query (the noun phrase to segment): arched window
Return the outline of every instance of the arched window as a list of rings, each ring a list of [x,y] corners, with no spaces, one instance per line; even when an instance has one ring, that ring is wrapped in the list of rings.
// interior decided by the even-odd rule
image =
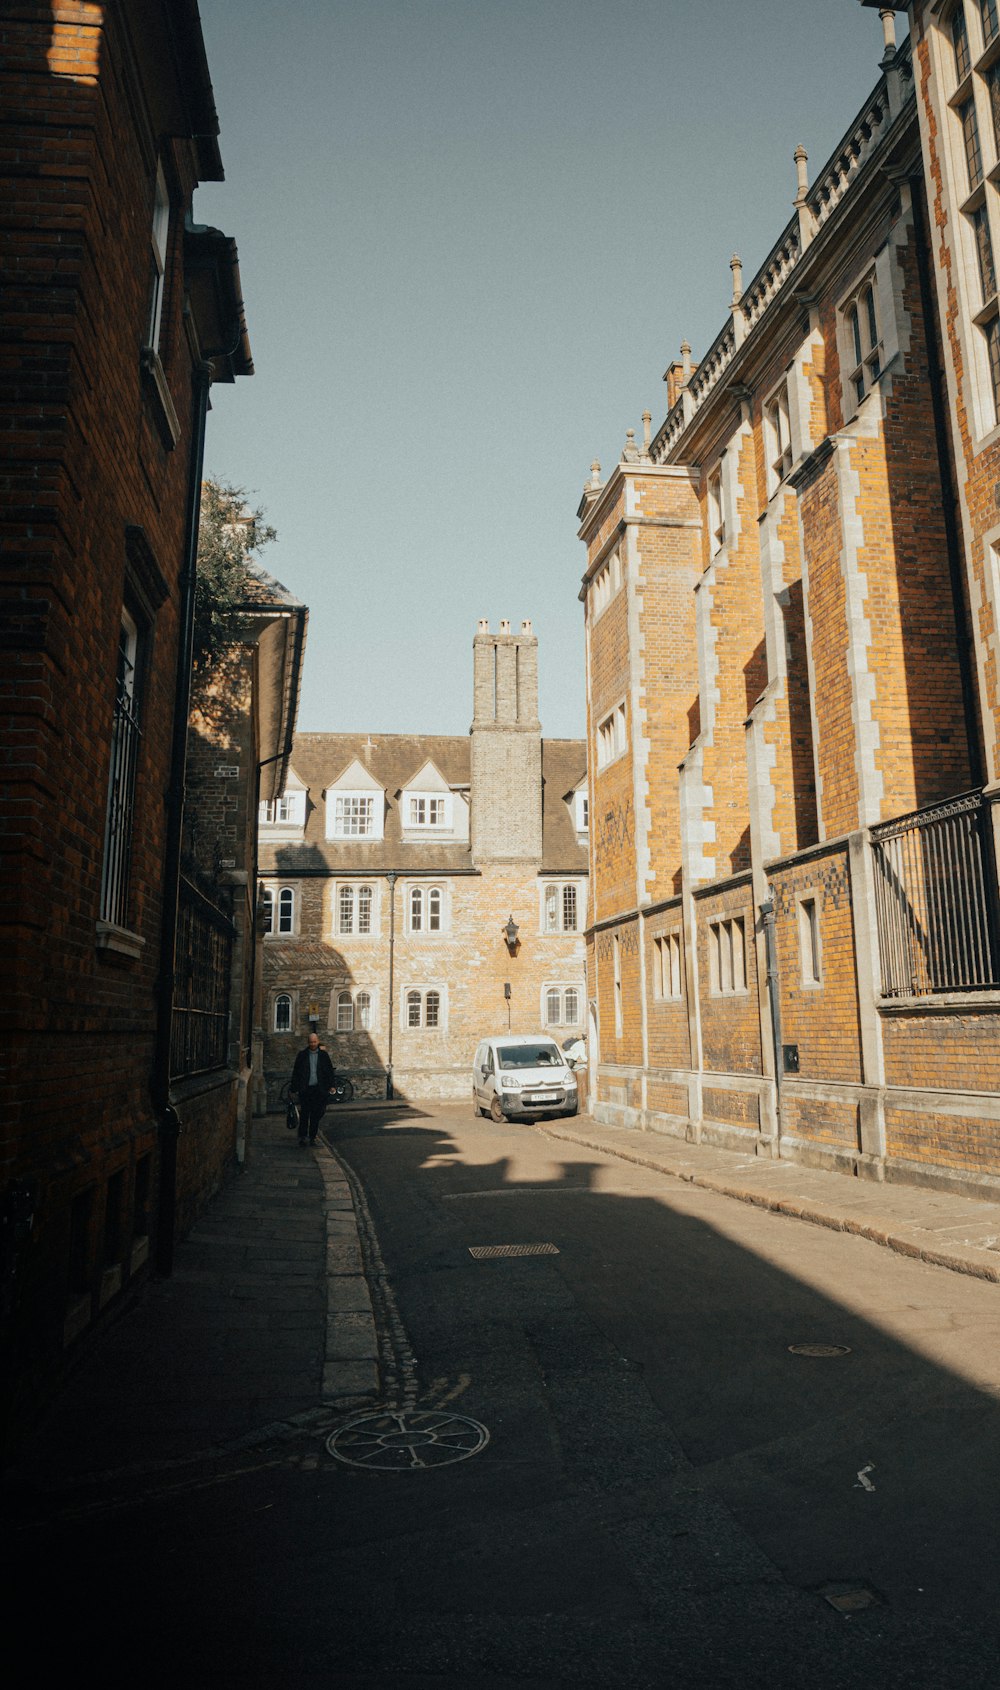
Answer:
[[[578,1026],[580,1017],[579,1012],[579,994],[576,988],[567,988],[564,997],[564,1021],[567,1026]]]
[[[371,994],[366,991],[358,991],[356,998],[356,1012],[357,1024],[361,1029],[370,1030],[372,1023],[372,1003]]]
[[[550,1026],[558,1025],[561,1018],[561,995],[558,988],[550,988],[546,994],[545,1025]]]
[[[429,1028],[435,1028],[439,1025],[440,1011],[440,994],[433,990],[427,992],[425,1000],[425,1026]]]
[[[349,886],[341,886],[339,893],[338,930],[341,934],[351,934],[354,930],[354,889]]]
[[[563,931],[571,932],[577,929],[577,889],[574,884],[569,883],[563,886],[562,895],[562,925]]]
[[[432,886],[427,891],[426,899],[427,909],[427,926],[429,931],[440,931],[442,924],[442,892],[440,887]]]
[[[545,887],[545,930],[551,933],[559,930],[559,888],[553,884]]]
[[[278,902],[278,932],[282,934],[294,932],[294,892],[291,888],[285,887],[280,890]]]
[[[407,1017],[407,1026],[411,1028],[419,1028],[421,1024],[421,993],[415,990],[409,992],[406,999]]]
[[[269,934],[273,932],[274,912],[274,899],[273,888],[264,886],[262,890],[261,903],[261,925],[263,934]]]
[[[354,1005],[350,991],[345,990],[338,993],[337,1004],[337,1032],[344,1032],[353,1030],[354,1024]]]
[[[357,929],[359,934],[369,934],[372,929],[372,919],[373,891],[371,885],[361,885],[357,891],[357,912],[358,920]]]
[[[410,892],[409,904],[410,916],[410,932],[422,932],[423,924],[424,893],[422,887],[413,887]]]
[[[274,1001],[274,1028],[276,1032],[286,1032],[291,1030],[291,1016],[292,1004],[291,997],[287,994],[279,994]]]

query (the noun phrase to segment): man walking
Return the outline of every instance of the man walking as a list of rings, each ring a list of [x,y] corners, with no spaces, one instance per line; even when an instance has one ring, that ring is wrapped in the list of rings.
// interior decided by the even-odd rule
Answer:
[[[318,1127],[335,1083],[335,1071],[330,1057],[320,1043],[318,1034],[313,1030],[309,1035],[307,1047],[298,1053],[293,1068],[290,1090],[293,1097],[297,1096],[299,1105],[298,1144],[315,1143]]]

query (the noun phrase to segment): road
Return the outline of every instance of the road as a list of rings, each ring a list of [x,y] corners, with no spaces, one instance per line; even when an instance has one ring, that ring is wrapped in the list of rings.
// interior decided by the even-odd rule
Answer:
[[[924,1690],[993,1690],[1000,1682],[997,1528],[1000,1499],[1000,1294],[997,1287],[891,1254],[875,1245],[742,1204],[549,1137],[543,1125],[495,1125],[455,1105],[415,1109],[399,1120],[339,1112],[327,1125],[331,1144],[360,1181],[386,1274],[382,1314],[398,1427],[429,1427],[433,1446],[390,1441],[387,1468],[372,1467],[373,1442],[355,1442],[353,1467],[317,1449],[148,1499],[142,1508],[65,1523],[47,1549],[46,1581],[82,1649],[104,1649],[103,1676],[153,1684],[539,1690],[560,1686],[886,1686]],[[472,1250],[545,1245],[545,1253],[474,1256]],[[484,1436],[479,1452],[437,1466]]]

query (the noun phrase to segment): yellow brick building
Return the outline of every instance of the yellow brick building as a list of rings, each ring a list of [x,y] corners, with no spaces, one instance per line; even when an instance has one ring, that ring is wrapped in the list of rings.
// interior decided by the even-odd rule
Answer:
[[[261,808],[260,876],[263,955],[259,1056],[271,1108],[312,1025],[361,1095],[425,1098],[469,1096],[472,1059],[478,1040],[492,1032],[549,1030],[560,1044],[586,1028],[585,941],[588,881],[586,754],[584,740],[543,740],[538,715],[537,640],[526,621],[517,632],[480,623],[474,642],[474,720],[467,736],[302,734],[295,738],[284,798]]]
[[[892,7],[881,7],[881,77],[831,158],[811,180],[804,150],[796,149],[792,216],[748,286],[734,256],[731,298],[716,339],[697,362],[686,344],[667,372],[667,416],[627,445],[606,482],[595,464],[577,515],[588,558],[581,593],[586,619],[592,921],[586,938],[598,1030],[590,1056],[599,1118],[816,1162],[875,1178],[915,1178],[1000,1193],[1000,953],[996,861],[1000,623],[1000,316],[995,258],[1000,231],[1000,20],[994,0],[961,0],[947,9],[924,0],[910,8],[911,39],[896,45]]]

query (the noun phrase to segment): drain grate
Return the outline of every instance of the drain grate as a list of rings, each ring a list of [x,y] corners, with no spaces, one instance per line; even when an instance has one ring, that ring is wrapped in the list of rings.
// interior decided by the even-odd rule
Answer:
[[[351,1466],[381,1471],[404,1472],[427,1470],[464,1460],[480,1452],[490,1440],[487,1428],[471,1418],[441,1411],[383,1411],[358,1416],[335,1430],[327,1440],[327,1451],[338,1460]]]
[[[839,1612],[848,1615],[862,1611],[876,1604],[878,1599],[874,1591],[864,1584],[858,1583],[831,1582],[819,1587],[819,1593],[827,1603]]]
[[[551,1256],[560,1254],[558,1247],[551,1243],[526,1243],[524,1244],[508,1244],[488,1246],[469,1246],[469,1253],[474,1259],[481,1260],[502,1258],[542,1256]]]
[[[837,1358],[851,1353],[850,1345],[809,1342],[790,1344],[787,1350],[792,1354],[815,1358]]]

